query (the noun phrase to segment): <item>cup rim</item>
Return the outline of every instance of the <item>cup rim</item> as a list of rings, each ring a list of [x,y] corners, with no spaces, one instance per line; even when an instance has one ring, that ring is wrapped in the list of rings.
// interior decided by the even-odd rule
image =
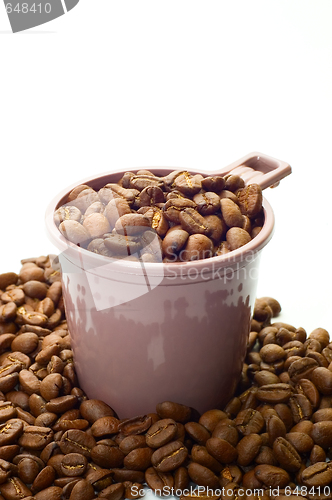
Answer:
[[[115,181],[114,177],[119,177],[127,171],[135,171],[145,168],[157,175],[165,175],[174,170],[183,170],[176,167],[143,167],[127,170],[118,170],[88,177],[65,188],[52,199],[46,210],[45,219],[46,231],[49,239],[61,252],[65,253],[68,260],[76,264],[79,262],[87,264],[90,270],[99,268],[112,262],[112,267],[122,274],[142,274],[142,263],[120,259],[115,263],[109,258],[87,250],[72,243],[61,234],[54,221],[53,216],[56,209],[60,207],[71,190],[84,183],[91,186],[100,185],[99,189],[109,182]],[[230,266],[243,265],[254,258],[261,249],[269,242],[273,235],[275,220],[273,209],[267,200],[263,196],[263,206],[265,218],[263,228],[253,239],[243,246],[226,254],[203,259],[186,262],[164,263],[156,263],[144,262],[144,267],[148,270],[149,276],[184,276],[189,273],[191,269],[196,268],[199,273],[203,269],[214,270]],[[195,174],[210,175],[217,175],[217,172],[210,172],[192,168],[187,171]]]

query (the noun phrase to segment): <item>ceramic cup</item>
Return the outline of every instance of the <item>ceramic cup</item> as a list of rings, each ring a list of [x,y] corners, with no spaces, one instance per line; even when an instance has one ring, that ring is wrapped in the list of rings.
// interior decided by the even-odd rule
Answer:
[[[265,222],[261,232],[246,245],[228,254],[203,260],[173,264],[129,262],[124,259],[116,261],[89,251],[71,243],[62,236],[53,221],[53,212],[66,201],[67,194],[80,182],[62,191],[49,205],[46,217],[47,231],[51,240],[59,248],[65,310],[72,341],[75,364],[80,386],[89,398],[100,399],[109,404],[121,418],[153,412],[158,401],[176,401],[195,408],[200,412],[223,406],[232,395],[239,379],[245,354],[256,290],[261,251],[271,239],[274,226],[274,214],[268,202],[264,199]],[[80,181],[97,190],[109,183],[118,181],[124,172],[113,173]],[[157,175],[165,175],[174,169],[148,168]]]

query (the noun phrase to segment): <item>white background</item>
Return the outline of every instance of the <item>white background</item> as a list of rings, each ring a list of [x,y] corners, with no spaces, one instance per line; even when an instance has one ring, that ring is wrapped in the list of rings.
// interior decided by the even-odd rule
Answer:
[[[267,190],[266,196],[272,204],[276,217],[275,236],[263,252],[258,295],[270,295],[279,299],[283,307],[282,319],[310,331],[319,325],[332,331],[331,306],[331,246],[332,38],[332,0],[227,1],[203,0],[81,0],[76,8],[64,16],[34,30],[12,35],[4,6],[0,5],[1,100],[0,115],[0,238],[0,272],[19,271],[21,258],[56,252],[44,233],[44,213],[49,202],[63,188],[87,176],[107,171],[159,165],[217,170],[252,151],[259,151],[289,162],[294,172],[274,190]]]

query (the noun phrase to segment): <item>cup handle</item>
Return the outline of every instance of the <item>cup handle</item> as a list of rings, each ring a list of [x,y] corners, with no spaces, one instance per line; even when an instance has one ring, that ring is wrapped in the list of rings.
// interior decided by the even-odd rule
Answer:
[[[242,177],[246,184],[253,183],[260,185],[262,189],[269,187],[276,187],[283,178],[290,174],[292,170],[290,165],[286,162],[274,158],[258,152],[253,152],[234,162],[223,169],[216,175],[236,174]]]

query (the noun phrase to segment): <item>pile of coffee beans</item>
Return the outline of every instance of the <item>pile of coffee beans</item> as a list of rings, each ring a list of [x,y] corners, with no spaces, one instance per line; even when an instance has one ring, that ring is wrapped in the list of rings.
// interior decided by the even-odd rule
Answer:
[[[144,495],[143,485],[159,495],[168,496],[172,493],[185,499],[262,499],[307,498],[311,500],[331,498],[332,468],[329,464],[332,448],[332,347],[327,330],[319,327],[308,335],[304,329],[272,320],[280,311],[280,304],[272,298],[257,299],[248,342],[247,355],[237,393],[223,409],[212,409],[201,415],[195,410],[178,402],[163,402],[157,405],[156,412],[127,419],[116,414],[114,410],[102,401],[88,399],[78,385],[63,304],[60,276],[49,256],[24,260],[19,274],[11,272],[0,275],[0,500],[54,500],[135,499]],[[193,493],[196,484],[200,492]]]
[[[124,257],[149,262],[168,262],[189,261],[212,257],[228,253],[246,244],[259,233],[264,222],[264,213],[262,207],[262,191],[259,185],[251,184],[246,186],[242,178],[237,175],[203,177],[199,174],[193,175],[186,171],[174,171],[164,176],[157,176],[147,170],[140,170],[136,172],[126,172],[118,183],[109,183],[97,191],[86,185],[79,185],[69,193],[66,204],[60,207],[54,214],[54,220],[62,234],[70,241],[98,254],[119,259]]]

